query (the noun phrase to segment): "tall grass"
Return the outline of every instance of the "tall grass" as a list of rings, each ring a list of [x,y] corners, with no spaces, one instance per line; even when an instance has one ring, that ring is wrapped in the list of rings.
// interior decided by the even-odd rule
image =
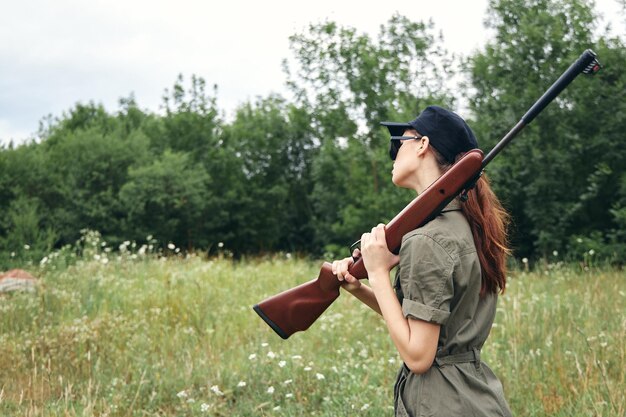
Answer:
[[[321,263],[277,257],[234,262],[228,258],[202,259],[198,257],[111,256],[106,260],[89,255],[69,267],[48,262],[38,272],[42,281],[37,292],[0,297],[0,416],[279,416],[316,415],[320,416],[393,415],[392,388],[400,361],[379,317],[345,294],[310,329],[283,342],[256,315],[250,307],[264,298],[317,276]],[[507,292],[500,299],[495,326],[482,354],[502,381],[515,416],[625,416],[626,279],[623,271],[593,269],[585,272],[572,267],[550,265],[535,272],[513,272]]]

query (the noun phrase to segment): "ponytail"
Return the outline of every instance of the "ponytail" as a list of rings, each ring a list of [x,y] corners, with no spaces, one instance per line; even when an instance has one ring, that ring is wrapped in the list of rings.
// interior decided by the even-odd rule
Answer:
[[[487,177],[484,173],[477,182],[474,188],[467,192],[467,201],[461,204],[462,210],[470,226],[480,263],[482,274],[481,296],[488,294],[495,294],[499,292],[504,292],[506,285],[506,257],[511,254],[507,237],[507,228],[510,222],[510,217],[491,188]],[[452,166],[435,149],[431,147],[440,166],[445,172]],[[457,161],[463,155],[457,156]]]
[[[481,294],[504,292],[506,284],[506,257],[511,253],[507,239],[507,227],[509,223],[509,216],[490,187],[488,178],[484,174],[477,182],[475,187],[467,193],[468,199],[462,205],[462,210],[469,222],[482,270],[482,279]]]

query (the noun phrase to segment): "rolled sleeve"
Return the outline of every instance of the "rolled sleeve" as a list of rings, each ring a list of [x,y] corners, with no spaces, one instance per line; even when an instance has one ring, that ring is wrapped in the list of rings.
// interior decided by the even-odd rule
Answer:
[[[454,263],[452,258],[441,245],[430,236],[422,234],[413,234],[407,236],[401,247],[400,254],[400,268],[399,277],[404,296],[402,304],[402,309],[404,316],[442,325],[446,323],[450,315],[450,301],[453,297],[453,271]]]
[[[438,309],[432,307],[410,299],[404,298],[402,305],[402,310],[405,318],[412,318],[439,324],[445,324],[450,314],[449,311]]]

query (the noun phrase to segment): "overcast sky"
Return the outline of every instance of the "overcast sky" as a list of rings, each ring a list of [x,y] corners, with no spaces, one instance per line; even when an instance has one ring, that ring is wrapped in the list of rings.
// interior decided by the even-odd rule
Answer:
[[[285,94],[281,60],[289,57],[288,36],[301,31],[309,24],[329,19],[374,35],[395,11],[415,20],[433,20],[437,29],[443,33],[445,48],[466,55],[483,46],[489,36],[483,25],[488,0],[389,0],[382,2],[327,0],[308,1],[178,0],[97,0],[13,1],[3,0],[0,4],[0,143],[20,142],[34,135],[42,118],[47,115],[59,116],[78,102],[94,101],[104,104],[108,111],[117,111],[119,98],[134,94],[140,107],[158,112],[164,89],[172,86],[179,72],[188,78],[192,73],[203,77],[209,85],[218,84],[218,106],[229,115],[238,104],[273,92]],[[624,17],[616,0],[597,0],[597,8],[613,26],[613,33],[623,35],[625,31]]]

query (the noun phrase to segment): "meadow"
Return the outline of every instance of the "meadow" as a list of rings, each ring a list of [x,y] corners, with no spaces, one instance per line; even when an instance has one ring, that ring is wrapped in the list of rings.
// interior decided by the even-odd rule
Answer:
[[[262,299],[317,276],[321,262],[301,259],[285,254],[234,261],[227,254],[208,259],[198,256],[182,256],[174,250],[166,257],[127,244],[120,252],[107,251],[98,241],[76,258],[60,251],[29,270],[41,278],[37,291],[0,296],[0,416],[371,416],[393,415],[392,388],[400,362],[380,318],[344,293],[308,331],[296,334],[284,342],[250,308]],[[481,356],[502,380],[510,406],[516,416],[624,416],[626,412],[626,316],[626,273],[615,269],[547,263],[532,270],[511,270],[509,288],[500,299],[496,322]]]

